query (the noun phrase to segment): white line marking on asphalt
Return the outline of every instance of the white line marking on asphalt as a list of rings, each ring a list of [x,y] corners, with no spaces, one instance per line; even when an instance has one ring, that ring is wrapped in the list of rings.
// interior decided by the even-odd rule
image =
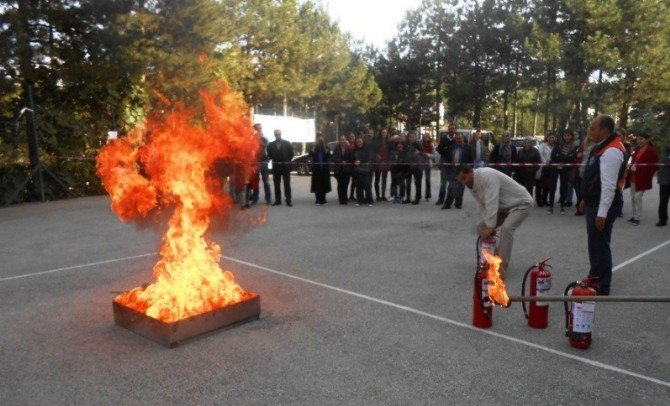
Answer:
[[[614,366],[560,351],[524,340],[487,330],[476,328],[470,325],[409,307],[344,289],[307,279],[227,256],[221,257],[234,262],[307,283],[395,308],[443,322],[469,330],[481,333],[523,345],[600,368],[637,378],[663,386],[670,387],[670,382],[640,374]],[[0,282],[20,279],[88,267],[158,255],[159,254],[155,252],[138,255],[60,268],[10,277],[0,278]],[[670,243],[669,240],[616,266],[613,270],[619,269],[657,250]]]
[[[667,241],[656,246],[646,251],[615,266],[612,270],[612,272],[614,272],[638,260],[647,255],[656,251],[669,244],[670,244],[670,240]]]
[[[20,279],[54,273],[69,270],[81,268],[89,267],[111,263],[128,260],[136,259],[150,256],[157,255],[157,253],[148,253],[139,255],[114,259],[107,260],[79,265],[58,268],[49,270],[26,274],[8,277],[0,278],[0,282]]]
[[[637,373],[611,365],[603,363],[560,351],[524,340],[487,330],[477,328],[467,324],[440,316],[409,307],[355,292],[311,280],[269,268],[227,256],[221,256],[226,259],[244,265],[289,278],[342,293],[402,310],[443,322],[472,331],[485,334],[520,344],[556,355],[578,361],[596,367],[630,376],[670,388],[670,382],[665,381]]]

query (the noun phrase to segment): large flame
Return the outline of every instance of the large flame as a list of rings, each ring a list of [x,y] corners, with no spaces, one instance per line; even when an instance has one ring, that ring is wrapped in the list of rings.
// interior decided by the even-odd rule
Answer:
[[[254,169],[260,143],[253,130],[247,106],[239,95],[229,90],[227,85],[221,84],[218,91],[200,91],[203,108],[199,109],[175,103],[168,113],[151,115],[143,125],[130,132],[128,136],[112,141],[101,150],[97,159],[97,172],[112,200],[112,208],[123,221],[152,217],[167,209],[173,209],[160,252],[161,258],[153,268],[154,282],[145,288],[139,287],[118,296],[116,301],[154,318],[167,322],[172,322],[241,301],[248,295],[234,280],[233,273],[220,269],[219,262],[221,248],[215,243],[206,241],[205,235],[212,219],[224,219],[230,214],[234,204],[233,200],[225,191],[223,180],[226,175],[248,176]]]
[[[499,271],[502,260],[499,256],[492,254],[486,250],[482,250],[488,266],[487,273],[488,284],[487,287],[489,298],[494,304],[506,307],[509,305],[509,298],[507,293],[505,284]]]

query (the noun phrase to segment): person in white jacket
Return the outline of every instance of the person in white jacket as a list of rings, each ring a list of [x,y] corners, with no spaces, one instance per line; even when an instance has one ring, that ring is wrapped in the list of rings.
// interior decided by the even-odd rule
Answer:
[[[502,276],[506,272],[510,261],[515,231],[529,215],[534,205],[533,198],[524,187],[508,176],[501,172],[491,168],[482,168],[474,169],[469,165],[462,165],[456,168],[456,179],[468,188],[479,205],[481,210],[477,230],[481,237],[485,238],[496,234],[496,229],[500,226],[498,253],[502,260],[500,270]]]

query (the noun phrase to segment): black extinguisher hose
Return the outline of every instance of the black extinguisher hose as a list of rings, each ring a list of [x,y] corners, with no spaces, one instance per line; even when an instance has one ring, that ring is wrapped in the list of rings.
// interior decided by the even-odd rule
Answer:
[[[570,311],[569,304],[566,300],[566,302],[564,302],[565,318],[565,332],[566,336],[568,335],[569,327],[569,313]],[[571,282],[566,288],[564,292],[564,296],[567,296],[569,291],[579,284],[579,283],[580,282],[576,281],[575,282]]]
[[[522,280],[521,297],[525,296],[525,289],[528,275],[529,275],[532,270],[532,269],[536,267],[536,265],[531,265],[525,273],[523,278]],[[529,316],[526,305],[526,302],[522,301],[522,306],[525,317],[528,320]]]

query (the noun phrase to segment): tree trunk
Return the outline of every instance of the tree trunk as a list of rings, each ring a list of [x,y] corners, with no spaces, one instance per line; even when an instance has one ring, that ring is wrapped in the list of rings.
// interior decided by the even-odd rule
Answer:
[[[508,65],[505,71],[505,85],[503,97],[503,128],[505,131],[508,127],[508,118],[509,96],[509,72],[510,70]]]
[[[557,100],[558,97],[557,92],[557,79],[555,73],[552,77],[552,127],[557,130],[558,128],[558,121]]]
[[[539,103],[540,89],[538,86],[536,93],[536,97],[535,99],[534,110],[533,129],[532,136],[535,136],[537,132],[538,111]]]
[[[22,84],[25,104],[31,111],[25,111],[27,123],[27,135],[29,150],[30,167],[33,168],[39,164],[39,147],[37,141],[34,106],[33,103],[33,85],[36,79],[35,72],[32,61],[33,57],[33,52],[30,43],[33,36],[29,29],[30,6],[26,0],[22,0],[18,2],[18,9],[19,15],[17,27],[17,54],[19,58],[20,73],[23,78]]]
[[[436,78],[435,86],[436,98],[435,102],[436,116],[436,125],[438,132],[439,130],[441,125],[440,104],[441,104],[440,95],[441,81],[439,75],[439,64],[436,68]]]
[[[545,89],[544,117],[544,133],[546,134],[549,130],[549,112],[551,96],[551,71],[549,67],[547,69],[547,75]]]
[[[622,104],[620,112],[619,122],[619,126],[625,128],[627,128],[627,123],[629,114],[628,113],[629,108],[630,104],[629,103],[628,98],[625,98]]]
[[[594,115],[596,118],[599,114],[600,108],[600,101],[602,97],[602,88],[603,72],[601,68],[599,71],[598,80],[597,84],[594,111],[595,109]]]
[[[513,135],[517,137],[517,127],[518,119],[517,121],[518,115],[517,113],[518,109],[518,82],[519,84],[518,75],[520,59],[518,53],[515,60],[515,66],[514,89],[514,96],[513,127],[514,125],[513,131]]]

